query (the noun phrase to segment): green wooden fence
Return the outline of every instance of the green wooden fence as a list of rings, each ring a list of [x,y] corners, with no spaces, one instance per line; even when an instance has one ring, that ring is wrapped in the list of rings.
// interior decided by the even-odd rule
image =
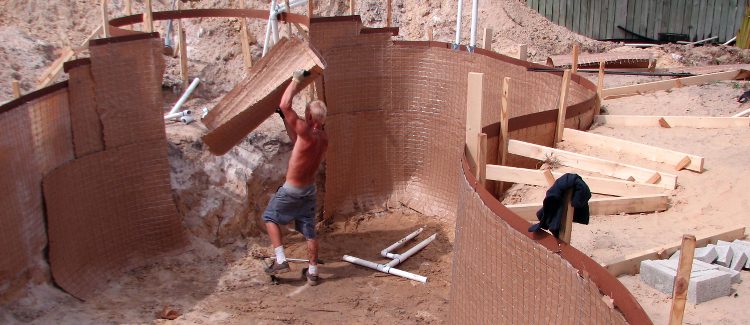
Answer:
[[[719,36],[719,42],[724,42],[735,36],[740,28],[748,0],[526,0],[527,5],[536,10],[550,20],[575,32],[596,39],[623,39],[636,37],[617,28],[618,25],[641,35],[657,39],[659,33],[687,34],[692,42],[715,36]]]

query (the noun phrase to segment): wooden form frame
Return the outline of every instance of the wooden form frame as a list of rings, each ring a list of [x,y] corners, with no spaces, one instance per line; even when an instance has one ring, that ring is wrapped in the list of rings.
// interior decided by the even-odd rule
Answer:
[[[484,73],[468,72],[467,93],[466,138],[465,136],[466,149],[466,155],[472,175],[478,175],[478,163],[479,151],[477,137],[481,132],[481,122],[483,102],[483,89]]]
[[[699,156],[669,150],[642,144],[573,129],[566,128],[563,133],[563,141],[573,142],[602,148],[618,152],[630,154],[650,160],[663,163],[674,166],[676,170],[680,170],[684,168],[699,172],[703,171],[704,158]],[[684,162],[687,158],[687,164]]]
[[[618,276],[624,274],[629,274],[634,275],[640,273],[640,263],[645,260],[655,260],[668,258],[681,248],[681,241],[677,241],[669,244],[660,246],[643,251],[622,256],[600,264],[614,276]],[[736,227],[727,228],[696,236],[697,247],[703,247],[709,244],[716,244],[718,240],[731,241],[735,239],[743,239],[745,236],[745,226],[734,226]]]
[[[648,91],[661,90],[665,90],[690,85],[694,85],[721,80],[732,80],[738,77],[743,70],[729,70],[731,71],[680,78],[626,86],[604,89],[602,92],[602,98],[605,99],[617,96],[619,97],[641,93]]]
[[[600,173],[605,175],[622,179],[628,179],[633,176],[634,181],[641,183],[647,183],[650,181],[671,190],[676,188],[676,184],[677,176],[631,165],[623,164],[607,160],[538,145],[515,140],[509,140],[509,153],[535,159],[542,161],[552,158],[556,158],[563,165]],[[654,181],[656,174],[660,175],[659,179]]]
[[[639,213],[651,213],[655,211],[665,211],[668,207],[669,195],[663,194],[656,194],[652,195],[646,195],[626,197],[595,199],[588,200],[590,215],[614,215],[622,213],[630,214]],[[536,214],[542,207],[543,203],[532,203],[526,204],[507,205],[506,207],[521,217],[526,220],[537,222],[538,220]]]
[[[750,127],[750,119],[746,117],[709,117],[677,116],[641,116],[619,115],[598,115],[594,117],[594,123],[610,125],[611,126],[648,127],[683,127],[704,128],[723,128]],[[662,124],[666,122],[668,126]]]
[[[554,145],[560,142],[562,138],[563,129],[564,127],[568,100],[570,85],[572,70],[565,70],[563,75],[559,103],[558,115],[556,131],[554,141]]]
[[[533,185],[538,186],[551,186],[555,179],[561,177],[565,174],[563,173],[494,165],[486,165],[486,178],[489,180]],[[592,192],[593,193],[625,197],[632,196],[655,194],[662,194],[665,190],[664,186],[639,183],[628,181],[586,176],[581,176]],[[552,179],[550,183],[550,176]]]

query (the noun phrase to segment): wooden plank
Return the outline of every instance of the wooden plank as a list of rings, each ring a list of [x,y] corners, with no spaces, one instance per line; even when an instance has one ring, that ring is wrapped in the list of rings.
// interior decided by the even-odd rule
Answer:
[[[721,20],[722,18],[722,11],[723,3],[727,0],[717,0],[715,4],[714,5],[714,10],[713,21],[711,29],[711,35],[709,36],[715,36],[719,34],[720,29],[719,27],[722,22]]]
[[[552,3],[552,16],[551,21],[559,25],[560,9],[561,4],[561,0],[553,0]]]
[[[655,15],[653,21],[654,19],[654,24],[652,34],[651,34],[654,39],[658,39],[658,35],[662,30],[662,25],[664,17],[663,11],[664,7],[664,5],[662,1],[656,1],[655,6],[655,12],[654,10]]]
[[[185,85],[189,82],[188,65],[188,58],[187,53],[188,53],[186,45],[186,32],[183,27],[181,19],[178,19],[178,34],[179,40],[178,38],[180,49],[180,75],[182,80]]]
[[[710,35],[712,35],[713,22],[713,18],[715,9],[715,4],[716,0],[708,0],[707,5],[705,22],[704,27],[704,34],[703,38],[707,38]]]
[[[477,137],[477,147],[478,151],[477,160],[478,163],[477,174],[475,174],[476,178],[483,187],[486,183],[486,179],[487,143],[487,133],[479,133]]]
[[[559,0],[559,5],[557,10],[559,11],[559,16],[557,24],[563,26],[567,25],[566,24],[567,9],[568,5],[566,0]]]
[[[734,18],[734,27],[730,30],[733,32],[731,36],[736,38],[738,32],[741,28],[745,12],[745,8],[743,6],[739,6],[737,9],[736,15]],[[743,2],[738,2],[739,5]]]
[[[308,7],[307,14],[308,18],[313,18],[314,16],[314,0],[308,0]]]
[[[626,26],[627,22],[628,6],[628,0],[616,0],[616,10],[615,21],[613,31],[614,32],[613,37],[616,38],[627,38],[627,33],[615,26]]]
[[[555,136],[554,140],[554,144],[558,144],[561,140],[565,121],[568,98],[569,92],[569,88],[571,77],[571,70],[565,70],[562,80],[560,96],[559,102],[557,124]]]
[[[665,190],[664,186],[639,183],[629,181],[581,175],[582,179],[589,187],[592,193],[602,194],[622,197],[655,194],[663,194]],[[541,186],[546,187],[551,185],[545,171],[504,166],[494,165],[487,165],[486,178],[489,180]],[[565,173],[555,172],[551,172],[552,182],[556,179],[562,177]]]
[[[349,0],[349,15],[355,15],[355,0]]]
[[[568,141],[602,148],[618,152],[625,153],[653,161],[664,163],[673,166],[678,166],[684,163],[684,159],[687,157],[689,164],[682,167],[699,172],[703,171],[704,158],[699,156],[684,153],[660,148],[601,135],[579,131],[574,129],[566,128],[563,134],[563,141]]]
[[[681,325],[683,320],[684,312],[687,296],[689,283],[692,269],[694,253],[696,245],[696,238],[692,235],[684,235],[682,240],[681,253],[679,259],[677,273],[673,288],[673,299],[671,308],[669,325]]]
[[[636,11],[637,19],[637,25],[633,27],[635,27],[637,32],[641,35],[646,35],[646,28],[648,16],[648,0],[637,0],[639,4]]]
[[[245,69],[245,73],[249,73],[250,69],[252,66],[252,55],[250,47],[250,44],[256,41],[251,35],[248,29],[246,20],[243,16],[240,20],[241,24],[241,29],[240,33],[242,45],[243,56],[243,60]],[[240,1],[240,9],[245,9],[245,0]]]
[[[428,25],[427,28],[428,41],[432,42],[433,40],[433,27],[430,25]]]
[[[386,11],[387,9],[387,14],[386,27],[390,28],[391,27],[392,15],[392,0],[387,0],[387,6]]]
[[[580,26],[581,34],[588,37],[590,34],[589,26],[591,14],[591,1],[599,1],[597,0],[579,0],[581,3],[581,9],[579,13],[581,17]]]
[[[477,175],[477,162],[476,157],[478,157],[477,136],[481,131],[481,125],[483,102],[483,87],[484,73],[469,72],[467,86],[467,105],[466,126],[465,131],[466,135],[465,139],[466,147],[466,158],[471,170],[472,175]]]
[[[576,17],[577,13],[577,11],[575,11],[575,2],[573,1],[566,1],[566,5],[565,7],[566,13],[565,22],[564,26],[570,30],[575,31],[573,26],[574,22],[574,18]]]
[[[547,181],[547,182],[550,187],[553,186],[556,181],[555,177],[554,176],[550,170],[546,170],[542,172],[544,176]]]
[[[528,60],[528,51],[527,44],[520,44],[518,45],[519,53],[519,60],[526,61]]]
[[[667,258],[679,250],[682,241],[678,241],[669,244],[656,247],[639,252],[622,256],[600,264],[611,273],[614,277],[624,274],[638,274],[640,270],[640,263],[645,260],[654,260]],[[709,244],[716,244],[718,240],[729,241],[736,239],[743,239],[745,236],[745,226],[736,226],[728,228],[707,232],[696,237],[696,243],[698,247],[704,247]]]
[[[594,122],[611,126],[644,127],[660,127],[659,123],[659,119],[664,119],[673,127],[713,128],[721,128],[750,127],[750,120],[746,117],[704,117],[682,116],[638,116],[616,115],[599,115],[594,117]]]
[[[632,31],[634,31],[635,19],[636,13],[635,15],[636,10],[637,0],[629,0],[631,1],[627,1],[627,17],[624,25],[622,26]],[[628,33],[624,33],[625,37],[630,39],[635,38],[632,34]]]
[[[607,0],[609,4],[608,18],[607,20],[606,27],[607,29],[606,34],[606,38],[609,39],[613,38],[615,34],[615,18],[617,13],[617,9],[616,4],[617,4],[617,0]]]
[[[500,156],[498,160],[501,165],[506,165],[508,151],[509,131],[509,113],[508,101],[509,91],[509,86],[512,79],[506,76],[503,81],[503,87],[501,111],[501,130],[500,134],[501,138],[499,142],[499,148],[498,152]]]
[[[689,36],[691,41],[696,41],[701,39],[697,37],[698,27],[700,4],[701,0],[692,0],[691,13],[690,22],[689,26],[691,27]]]
[[[147,33],[149,33],[153,32],[153,20],[152,5],[151,0],[145,0],[145,7],[143,15],[143,31]]]
[[[290,39],[292,36],[292,26],[289,21],[285,21],[285,24],[287,28],[287,34]],[[286,12],[286,13],[291,14],[291,9],[289,4],[289,0],[284,0],[284,4]],[[351,0],[352,2],[355,0]],[[245,1],[243,0],[242,0],[240,1]]]
[[[590,29],[589,37],[595,39],[599,39],[599,31],[601,16],[601,5],[602,1],[601,0],[597,1],[591,1],[591,14],[590,12],[591,19],[590,26],[589,31]]]
[[[109,23],[108,14],[107,1],[109,0],[101,0],[101,11],[103,31],[103,37],[106,38],[110,37]]]
[[[590,215],[615,215],[623,213],[627,214],[644,213],[652,213],[656,211],[665,211],[668,207],[669,195],[660,194],[654,195],[645,195],[629,197],[608,198],[592,199],[588,201],[589,207]],[[506,207],[519,216],[526,220],[533,221],[538,221],[536,214],[542,207],[543,203],[532,203],[526,204],[507,205]]]
[[[670,32],[670,20],[672,17],[672,0],[665,0],[662,4],[662,18],[660,32],[662,33],[666,33]]]
[[[545,10],[544,14],[547,19],[552,20],[553,16],[553,0],[545,0]]]
[[[658,37],[654,33],[656,22],[655,11],[656,13],[656,4],[655,0],[647,0],[648,4],[647,5],[647,15],[645,19],[646,23],[646,30],[644,33],[645,36],[650,37],[655,39]]]
[[[660,118],[658,121],[659,125],[660,126],[664,128],[671,128],[671,126],[664,118]]]
[[[572,56],[571,67],[571,73],[573,74],[577,74],[578,68],[578,60],[580,52],[580,47],[578,44],[574,44],[573,47],[571,55]]]
[[[604,76],[605,62],[604,60],[600,61],[597,83],[597,101],[594,113],[594,115],[600,115],[601,111],[601,106],[603,90],[603,82]]]
[[[19,81],[15,80],[12,82],[13,97],[16,98],[22,97],[21,96],[21,92],[20,85]]]
[[[562,209],[562,218],[558,236],[560,240],[570,245],[571,238],[574,209],[571,204],[573,192],[574,190],[570,189],[565,192],[563,196]]]
[[[683,17],[683,23],[682,32],[680,33],[687,34],[689,38],[690,37],[691,31],[693,28],[691,24],[692,14],[693,10],[692,9],[692,0],[683,0],[682,3],[683,1],[685,7]]]
[[[580,25],[581,27],[581,1],[572,1],[574,2],[573,7],[573,9],[571,13],[572,15],[572,24],[573,28],[571,30],[576,33],[581,34]],[[621,0],[624,1],[628,1],[626,0]]]
[[[729,39],[734,35],[736,35],[736,29],[734,29],[734,19],[738,10],[738,0],[729,0],[726,9],[722,12],[726,12],[724,14],[723,23],[721,24],[719,36],[719,42],[724,42]]]
[[[733,70],[729,71],[682,78],[666,80],[627,86],[616,87],[603,90],[603,98],[606,99],[606,97],[630,94],[642,93],[648,91],[673,89],[676,85],[675,80],[678,80],[681,85],[696,85],[709,82],[721,80],[732,80],[740,75],[741,70]]]
[[[493,50],[492,49],[492,45],[493,31],[491,28],[486,28],[484,29],[483,40],[483,48],[489,51]]]
[[[696,39],[705,39],[704,34],[705,29],[706,17],[707,4],[708,0],[700,0],[698,11],[699,12],[697,25],[696,26]]]
[[[543,161],[552,158],[556,159],[562,165],[581,169],[599,173],[604,175],[623,179],[627,179],[632,176],[636,182],[643,183],[652,177],[656,171],[648,169],[584,155],[515,140],[509,140],[509,153],[518,155]],[[677,176],[665,173],[661,173],[662,179],[657,183],[668,189],[675,189]]]
[[[687,30],[684,26],[685,8],[685,2],[688,0],[678,0],[674,2],[676,5],[676,11],[672,13],[674,13],[674,20],[672,26],[672,30],[676,33],[683,33]]]
[[[125,15],[128,16],[132,15],[132,11],[131,0],[125,0]],[[127,26],[127,29],[131,30],[133,29],[133,25],[132,24]]]

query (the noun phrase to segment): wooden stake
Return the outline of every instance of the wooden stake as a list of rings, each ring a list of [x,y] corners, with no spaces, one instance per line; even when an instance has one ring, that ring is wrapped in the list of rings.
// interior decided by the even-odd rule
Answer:
[[[355,13],[355,0],[351,0],[349,1],[350,3],[349,14],[352,15],[356,14]]]
[[[570,245],[573,217],[574,209],[571,204],[572,199],[573,191],[572,189],[566,191],[564,195],[564,199],[562,203],[562,218],[558,238],[564,242]]]
[[[644,182],[647,184],[654,184],[660,180],[661,178],[661,177],[660,173],[656,172],[658,173],[654,173],[649,179]]]
[[[387,16],[386,27],[391,27],[392,9],[392,4],[391,0],[387,0]]]
[[[178,30],[180,53],[180,74],[183,82],[186,86],[189,80],[188,69],[188,62],[186,42],[186,34],[182,24],[182,20],[178,20]]]
[[[670,325],[681,325],[683,320],[684,311],[691,274],[695,247],[696,247],[696,238],[692,235],[684,235],[682,241],[682,245],[676,279],[674,285],[672,308],[670,312]]]
[[[132,11],[131,0],[125,0],[125,15],[128,16],[132,15]],[[133,30],[133,25],[131,24],[127,26],[128,31],[129,30]]]
[[[671,126],[664,118],[660,118],[658,121],[659,125],[662,127],[667,128],[671,128]]]
[[[101,4],[102,24],[103,38],[107,38],[111,36],[109,26],[110,28],[108,17],[107,0],[101,0]]]
[[[490,51],[492,50],[491,45],[492,47],[493,30],[490,28],[485,28],[484,33],[483,39],[484,45],[483,43],[483,48]]]
[[[578,66],[578,58],[580,50],[580,49],[579,45],[574,45],[573,49],[572,58],[572,72],[573,74],[577,74]]]
[[[313,0],[308,0],[308,18],[313,18],[314,16],[314,4]]]
[[[433,27],[431,26],[427,26],[428,41],[432,42],[433,40]]]
[[[690,157],[686,156],[676,164],[675,169],[679,171],[680,170],[684,169],[686,167],[691,164],[692,161]]]
[[[466,147],[466,157],[471,170],[471,175],[477,175],[477,163],[478,151],[476,138],[478,134],[481,133],[481,125],[483,102],[483,85],[484,73],[468,72],[467,95],[466,133],[465,139]]]
[[[604,60],[600,61],[600,62],[598,78],[597,91],[597,101],[595,110],[594,115],[600,115],[601,111],[602,95],[603,86],[604,72],[605,62]]]
[[[179,54],[181,50],[179,41],[178,42],[175,46],[175,48],[173,52],[173,58],[175,58],[179,57]],[[179,35],[178,34],[178,38],[179,40]]]
[[[519,44],[519,60],[526,61],[528,60],[527,54],[528,50],[527,48],[527,44]]]
[[[151,0],[145,0],[145,11],[143,14],[143,31],[147,33],[152,33],[153,31],[153,17]]]
[[[12,81],[13,94],[14,98],[18,98],[22,96],[21,95],[20,85],[19,81]]]
[[[512,78],[506,77],[503,80],[503,87],[501,111],[501,128],[498,143],[498,158],[499,164],[504,166],[506,163],[508,151],[508,142],[509,138],[508,131],[508,101],[509,85]],[[504,182],[499,182],[496,188],[496,196],[499,198],[502,193],[504,186]]]
[[[545,170],[544,173],[544,175],[547,181],[549,186],[553,186],[555,182],[555,179],[551,171],[549,170]]]
[[[250,43],[255,42],[254,37],[251,41],[247,25],[246,19],[243,17],[240,18],[241,26],[241,33],[240,31],[241,38],[243,55],[245,70],[246,73],[249,73],[249,71],[252,66],[252,58],[251,54]],[[245,9],[245,0],[240,0],[240,9]]]
[[[477,144],[478,154],[477,159],[478,165],[476,177],[479,182],[484,187],[486,183],[486,171],[487,149],[487,134],[483,133],[478,134]]]
[[[309,37],[307,33],[302,27],[299,23],[295,22],[292,23],[300,34],[302,38],[308,41],[309,41]]]
[[[555,145],[561,141],[564,127],[567,104],[569,92],[569,86],[571,78],[571,70],[565,70],[562,81],[560,98],[558,115],[557,126],[554,142]]]
[[[285,23],[287,27],[288,36],[291,40],[292,34],[292,26],[288,20],[289,14],[291,14],[291,10],[289,4],[289,0],[284,0],[285,4],[287,19],[285,22]]]

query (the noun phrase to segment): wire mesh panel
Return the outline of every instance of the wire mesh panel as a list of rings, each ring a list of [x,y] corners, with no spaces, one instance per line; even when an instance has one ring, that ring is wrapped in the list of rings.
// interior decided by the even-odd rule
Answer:
[[[61,164],[74,158],[70,127],[70,117],[68,113],[68,93],[65,87],[55,87],[59,89],[0,114],[0,127],[3,131],[3,137],[0,137],[0,176],[0,215],[0,303],[9,302],[19,291],[23,291],[28,281],[43,282],[48,273],[43,250],[47,244],[46,228],[40,188],[42,177]]]
[[[86,155],[104,150],[104,144],[102,130],[102,124],[97,110],[93,78],[91,71],[90,65],[82,65],[84,66],[74,68],[69,71],[70,78],[69,81],[71,117],[72,130],[76,156],[81,157]]]

